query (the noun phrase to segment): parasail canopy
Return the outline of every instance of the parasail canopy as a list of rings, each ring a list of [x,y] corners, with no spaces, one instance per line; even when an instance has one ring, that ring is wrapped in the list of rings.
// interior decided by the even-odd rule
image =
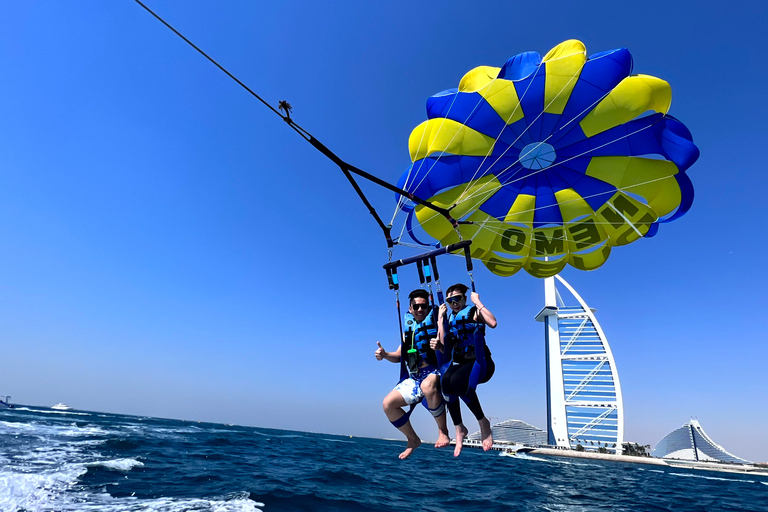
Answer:
[[[412,164],[401,177],[397,186],[440,207],[451,208],[452,217],[464,221],[457,227],[431,209],[412,203],[398,194],[398,208],[408,213],[407,226],[415,219],[426,233],[443,245],[458,243],[460,238],[472,240],[472,254],[496,274],[508,277],[523,268],[533,276],[546,277],[559,273],[567,263],[583,271],[598,268],[606,261],[613,247],[656,234],[659,224],[681,217],[693,203],[693,187],[685,172],[700,155],[686,126],[668,114],[672,90],[666,81],[647,75],[632,75],[632,57],[626,48],[587,56],[584,44],[571,39],[558,45],[542,57],[534,51],[512,56],[502,67],[480,66],[464,75],[458,87],[432,96],[427,103],[427,120],[414,129],[408,141]]]

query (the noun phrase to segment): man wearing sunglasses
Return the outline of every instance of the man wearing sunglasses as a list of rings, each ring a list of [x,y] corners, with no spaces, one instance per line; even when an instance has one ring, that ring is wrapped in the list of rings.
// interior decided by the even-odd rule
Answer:
[[[384,399],[383,404],[384,412],[391,423],[407,437],[407,447],[399,456],[400,460],[407,458],[421,443],[410,422],[409,417],[414,408],[419,402],[426,401],[426,406],[435,419],[438,426],[438,437],[435,447],[447,446],[450,442],[447,428],[445,408],[439,386],[439,373],[437,356],[431,345],[437,337],[436,312],[429,304],[429,295],[426,290],[418,289],[409,294],[409,309],[405,317],[405,330],[402,341],[394,352],[386,352],[378,341],[375,356],[377,360],[385,360],[401,364],[401,375],[400,382]],[[404,406],[410,406],[408,413],[403,410]]]

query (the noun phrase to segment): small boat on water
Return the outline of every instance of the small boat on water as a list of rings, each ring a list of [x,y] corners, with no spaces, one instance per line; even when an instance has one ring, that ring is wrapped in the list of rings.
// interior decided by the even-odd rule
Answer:
[[[15,407],[10,403],[11,396],[8,396],[0,395],[0,409],[11,408]]]
[[[63,403],[59,403],[52,406],[51,409],[58,410],[70,410],[73,408]]]

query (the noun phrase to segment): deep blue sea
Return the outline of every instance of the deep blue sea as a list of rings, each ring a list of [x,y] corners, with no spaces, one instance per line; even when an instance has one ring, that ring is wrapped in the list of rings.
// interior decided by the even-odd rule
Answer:
[[[450,449],[437,450],[426,443],[407,461],[397,459],[404,442],[81,411],[55,411],[47,408],[20,406],[0,411],[0,511],[260,511],[269,512],[306,511],[572,511],[614,510],[685,511],[768,511],[768,478],[656,467],[647,465],[575,460],[539,456],[513,457],[468,448],[455,460]]]

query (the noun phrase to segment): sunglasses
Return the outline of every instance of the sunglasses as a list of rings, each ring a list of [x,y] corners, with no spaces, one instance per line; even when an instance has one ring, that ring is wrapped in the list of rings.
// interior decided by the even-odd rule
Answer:
[[[446,302],[450,304],[457,303],[464,299],[464,295],[457,295],[449,297],[446,298]]]
[[[428,305],[430,304],[412,304],[411,307],[414,310],[428,310],[430,306]]]

